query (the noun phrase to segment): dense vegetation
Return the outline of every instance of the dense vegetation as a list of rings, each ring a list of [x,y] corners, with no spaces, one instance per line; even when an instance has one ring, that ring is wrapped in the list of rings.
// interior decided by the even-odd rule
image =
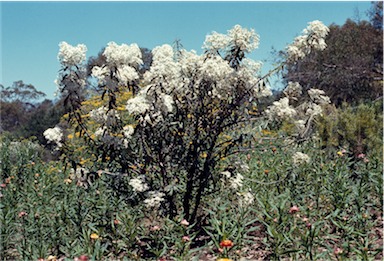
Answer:
[[[382,3],[376,2],[370,11],[371,21],[354,22],[349,20],[342,26],[331,25],[329,29],[317,20],[313,22],[281,53],[276,72],[283,73],[287,87],[272,100],[266,80],[270,75],[260,75],[260,63],[248,59],[247,55],[258,46],[259,37],[255,32],[237,25],[224,34],[213,32],[204,43],[205,53],[201,55],[184,50],[178,41],[174,46],[164,45],[152,50],[111,42],[96,56],[86,60],[86,46],[60,43],[59,60],[62,66],[57,81],[60,97],[58,102],[46,101],[35,103],[44,95],[32,86],[19,81],[6,88],[1,85],[0,188],[0,257],[5,260],[279,260],[382,260],[383,240],[383,158],[382,67]],[[350,41],[353,34],[359,34],[358,41]]]

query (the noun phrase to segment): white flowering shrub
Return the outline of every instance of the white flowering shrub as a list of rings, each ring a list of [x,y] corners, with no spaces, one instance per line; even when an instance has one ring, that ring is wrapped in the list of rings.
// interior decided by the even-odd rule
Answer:
[[[271,92],[263,82],[270,74],[264,76],[260,75],[261,63],[245,57],[259,46],[259,37],[254,30],[249,30],[237,25],[224,34],[214,32],[207,36],[203,45],[204,53],[200,56],[193,51],[179,50],[175,51],[170,45],[163,45],[153,49],[153,63],[140,79],[138,70],[142,61],[139,47],[135,44],[127,45],[110,42],[103,53],[106,63],[101,66],[94,66],[91,70],[93,80],[90,84],[100,93],[101,106],[89,111],[83,111],[81,97],[76,96],[83,91],[87,81],[83,56],[85,48],[73,48],[67,45],[61,45],[59,59],[63,67],[58,82],[61,91],[72,105],[68,118],[75,125],[80,137],[84,138],[95,164],[90,164],[96,172],[100,167],[108,168],[107,173],[113,173],[120,183],[123,177],[127,177],[127,186],[121,190],[130,195],[135,194],[150,208],[155,208],[171,216],[181,214],[188,220],[192,221],[196,219],[199,208],[207,195],[216,192],[215,184],[221,179],[219,161],[237,151],[239,147],[244,146],[247,135],[238,130],[241,122],[248,121],[250,108],[256,106],[261,98],[269,96]],[[294,44],[302,54],[295,55],[299,58],[310,52],[311,48],[321,49],[325,47],[324,38],[328,29],[319,22],[313,22],[304,32],[304,36]],[[271,119],[296,116],[296,109],[289,106],[289,98],[286,97],[272,105],[267,113]],[[311,115],[317,112],[317,103],[323,103],[327,100],[318,92],[314,91],[310,94],[314,101],[312,107],[308,106],[307,111],[312,110]],[[230,178],[231,188],[236,190],[242,186],[243,176],[239,172]],[[123,108],[118,106],[117,99],[122,91],[132,93]],[[244,195],[243,204],[253,201],[251,194],[240,192]],[[300,88],[296,86],[289,94],[298,93]],[[227,135],[230,131],[233,135]]]

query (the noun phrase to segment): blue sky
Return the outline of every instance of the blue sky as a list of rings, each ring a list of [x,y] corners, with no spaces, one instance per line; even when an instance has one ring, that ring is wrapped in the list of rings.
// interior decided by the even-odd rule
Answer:
[[[313,20],[320,20],[327,25],[333,23],[341,25],[349,18],[355,18],[358,11],[362,20],[367,20],[366,12],[371,6],[369,1],[358,2],[243,2],[131,2],[0,2],[1,16],[1,72],[0,83],[7,87],[17,80],[22,80],[26,83],[34,85],[37,89],[46,93],[48,99],[53,99],[56,88],[54,82],[61,65],[57,62],[58,45],[62,40],[74,45],[82,43],[88,47],[87,57],[94,56],[110,41],[129,44],[136,43],[140,46],[152,49],[156,46],[164,44],[172,44],[175,39],[180,39],[186,50],[195,49],[199,54],[206,35],[213,31],[224,33],[236,24],[253,29],[260,35],[260,46],[250,57],[259,60],[265,60],[265,71],[271,67],[267,61],[273,58],[271,54],[272,46],[280,51]]]

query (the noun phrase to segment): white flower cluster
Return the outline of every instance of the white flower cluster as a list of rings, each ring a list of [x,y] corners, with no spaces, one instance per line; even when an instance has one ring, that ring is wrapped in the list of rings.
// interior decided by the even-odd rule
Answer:
[[[132,186],[133,190],[136,192],[143,192],[149,189],[148,185],[145,182],[145,177],[144,175],[140,175],[139,177],[133,178],[129,181],[129,185]]]
[[[137,44],[130,44],[132,45],[123,44],[119,45],[114,42],[109,42],[103,53],[106,59],[106,64],[101,67],[95,65],[92,69],[92,76],[98,79],[99,85],[106,85],[107,77],[111,77],[111,79],[117,79],[119,85],[127,86],[140,77],[137,71],[138,66],[143,63],[141,51]]]
[[[106,76],[107,78],[110,74],[110,71],[108,67],[104,67],[94,66],[92,69],[92,76],[98,79],[100,85],[104,85],[106,82]]]
[[[91,111],[90,111],[89,115],[91,119],[100,124],[104,124],[108,126],[112,126],[116,124],[117,120],[121,118],[120,117],[117,111],[113,109],[109,110],[108,109],[107,107],[103,106],[101,107],[100,107]]]
[[[61,142],[63,138],[63,132],[61,128],[57,126],[56,127],[45,130],[43,134],[44,136],[48,141],[48,142],[52,142],[56,144],[59,147],[63,146]]]
[[[329,97],[324,94],[326,93],[322,90],[318,89],[311,89],[307,91],[312,101],[319,105],[328,104],[331,102]]]
[[[80,186],[81,187],[88,188],[91,182],[88,179],[89,170],[85,168],[79,167],[75,169],[77,170],[75,171],[72,167],[70,170],[70,174],[69,178],[76,181],[76,185]]]
[[[107,134],[107,128],[108,127],[104,126],[99,128],[95,131],[94,135],[97,137],[102,137],[106,132]]]
[[[212,32],[212,34],[206,36],[206,38],[202,48],[208,50],[219,50],[226,49],[228,46],[231,40],[229,36],[227,35],[221,34],[216,32]]]
[[[156,47],[152,50],[152,62],[150,70],[145,73],[144,78],[145,82],[149,83],[155,80],[159,83],[161,83],[162,87],[168,92],[173,90],[173,88],[179,84],[180,76],[180,71],[179,67],[177,63],[174,59],[174,54],[173,49],[169,44],[164,44],[164,45]]]
[[[273,102],[273,105],[269,106],[269,107],[265,112],[271,120],[275,119],[276,120],[282,120],[287,118],[291,118],[297,114],[296,110],[291,106],[289,104],[289,98],[287,97],[283,97],[285,98],[282,98],[278,101]]]
[[[161,192],[157,191],[152,191],[148,192],[148,198],[144,200],[146,207],[151,208],[155,207],[156,208],[160,206],[160,205],[162,201],[163,203],[165,194]]]
[[[219,56],[215,55],[206,60],[199,69],[202,76],[209,80],[216,81],[220,81],[226,78],[231,75],[234,71],[234,69],[230,67],[228,62],[224,60]]]
[[[284,89],[284,94],[288,97],[292,99],[296,99],[302,95],[302,89],[301,85],[297,82],[289,82],[285,90]]]
[[[129,113],[134,115],[138,115],[143,114],[149,110],[150,109],[150,105],[146,97],[146,95],[144,91],[142,90],[138,95],[133,98],[129,99],[127,102],[126,108]]]
[[[257,48],[258,48],[260,38],[258,37],[260,36],[255,33],[254,29],[249,30],[245,28],[243,28],[239,25],[235,25],[233,28],[228,31],[228,35],[235,46],[246,52],[250,52]]]
[[[58,58],[61,64],[65,66],[73,66],[78,65],[85,61],[86,59],[86,55],[87,47],[83,44],[79,44],[75,47],[76,46],[72,46],[66,42],[61,42],[59,45],[60,49],[58,54]]]
[[[292,157],[294,165],[298,166],[301,165],[305,163],[309,163],[310,161],[310,157],[308,155],[301,152],[296,152]]]
[[[235,25],[232,29],[228,30],[227,35],[224,35],[216,32],[212,32],[212,34],[206,36],[206,38],[202,48],[211,51],[228,50],[232,48],[238,48],[245,52],[250,52],[259,47],[259,35],[257,35],[253,29],[249,30],[245,28],[243,28],[239,25]]]
[[[132,81],[139,79],[139,75],[136,70],[132,67],[128,65],[123,65],[117,69],[117,75],[116,75],[119,82],[125,84],[123,85],[127,85]]]
[[[174,108],[174,101],[172,97],[172,96],[165,94],[161,94],[161,96],[163,104],[168,112],[172,112]]]
[[[134,127],[132,125],[128,125],[123,127],[123,137],[124,135],[123,142],[123,146],[126,148],[128,148],[129,141],[132,137],[134,133]]]
[[[142,61],[142,57],[140,49],[137,44],[133,44],[129,45],[126,44],[118,45],[114,42],[109,42],[103,53],[103,54],[106,58],[108,64],[111,64],[117,67],[121,66],[126,65],[136,66],[143,63]]]
[[[254,202],[254,195],[250,192],[241,192],[243,193],[238,192],[237,194],[239,197],[239,202],[242,207],[246,207],[250,205]]]
[[[325,38],[329,32],[329,28],[319,21],[318,20],[310,22],[307,28],[303,30],[303,35],[296,37],[293,43],[287,46],[286,50],[288,55],[288,60],[295,61],[303,58],[310,53],[312,49],[319,50],[324,50],[326,47]]]
[[[236,173],[236,176],[230,179],[230,187],[236,190],[241,188],[243,185],[243,181],[244,177],[240,173]]]

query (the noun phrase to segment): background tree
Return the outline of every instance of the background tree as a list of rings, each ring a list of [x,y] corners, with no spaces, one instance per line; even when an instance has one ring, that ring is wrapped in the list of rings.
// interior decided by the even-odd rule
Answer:
[[[367,13],[370,19],[370,21],[374,28],[378,30],[382,30],[383,28],[383,2],[381,1],[375,1],[377,2],[372,2],[372,6],[371,8]]]
[[[61,117],[64,113],[62,101],[54,102],[47,99],[42,102],[36,102],[40,99],[45,96],[45,93],[39,91],[31,84],[25,84],[22,80],[16,81],[9,87],[0,86],[0,95],[1,93],[0,104],[1,111],[0,116],[0,133],[5,132],[9,132],[13,138],[27,138],[33,136],[37,138],[44,145],[46,141],[43,136],[43,133],[47,128],[55,126],[59,122]]]
[[[323,52],[315,51],[299,62],[293,62],[287,65],[283,73],[283,78],[286,83],[291,82],[299,82],[304,89],[317,88],[324,90],[326,93],[337,106],[341,105],[343,101],[355,103],[362,100],[373,100],[382,96],[383,60],[383,37],[382,25],[380,26],[377,18],[382,12],[382,4],[374,3],[374,15],[372,15],[372,24],[366,21],[362,21],[357,23],[349,19],[344,25],[340,26],[334,24],[329,27],[330,31],[326,39],[327,47]]]

